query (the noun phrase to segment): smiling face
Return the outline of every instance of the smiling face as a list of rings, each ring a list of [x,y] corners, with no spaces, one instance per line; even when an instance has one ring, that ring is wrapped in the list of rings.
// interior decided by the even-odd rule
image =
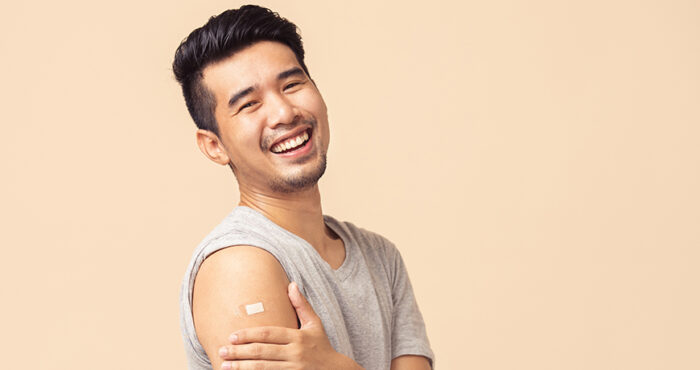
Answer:
[[[278,42],[262,41],[241,50],[221,61],[206,67],[203,72],[203,83],[213,95],[216,102],[215,115],[219,130],[219,138],[209,131],[199,130],[197,134],[198,145],[204,154],[214,161],[224,165],[230,163],[238,180],[241,191],[250,190],[261,192],[289,193],[314,186],[325,170],[329,132],[326,106],[317,88],[303,70],[290,48]]]

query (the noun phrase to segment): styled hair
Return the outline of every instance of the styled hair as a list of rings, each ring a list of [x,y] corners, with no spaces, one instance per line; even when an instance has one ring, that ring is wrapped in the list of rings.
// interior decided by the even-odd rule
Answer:
[[[246,5],[236,9],[227,10],[216,16],[211,17],[205,25],[192,31],[181,43],[175,53],[173,64],[173,72],[182,89],[186,105],[190,114],[198,128],[211,131],[219,137],[219,130],[214,113],[216,106],[215,97],[203,83],[203,70],[209,65],[227,58],[239,51],[259,41],[275,41],[286,45],[293,51],[298,62],[306,74],[310,76],[304,61],[304,51],[301,37],[298,33],[296,25],[269,9],[254,5]]]

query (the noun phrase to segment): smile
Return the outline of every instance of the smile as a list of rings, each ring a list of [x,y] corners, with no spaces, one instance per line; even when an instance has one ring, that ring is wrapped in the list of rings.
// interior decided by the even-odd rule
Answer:
[[[272,152],[277,154],[290,152],[304,145],[309,139],[309,135],[308,130],[296,136],[275,145],[271,149]]]

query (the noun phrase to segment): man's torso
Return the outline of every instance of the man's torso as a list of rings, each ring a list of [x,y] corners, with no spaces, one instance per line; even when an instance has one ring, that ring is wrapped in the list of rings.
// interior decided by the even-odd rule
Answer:
[[[411,315],[418,315],[418,323],[402,330],[413,336],[417,336],[410,345],[401,347],[392,342],[392,335],[396,341],[397,329],[394,324],[394,297],[396,293],[396,276],[405,271],[396,271],[400,257],[394,246],[381,236],[325,216],[326,225],[340,237],[345,246],[346,256],[341,265],[335,270],[304,240],[278,226],[259,213],[247,207],[238,207],[213,230],[196,249],[183,282],[181,300],[181,323],[190,369],[212,369],[194,330],[191,306],[194,280],[199,267],[205,258],[218,250],[237,245],[249,245],[261,248],[272,254],[280,263],[290,281],[295,281],[319,317],[334,349],[352,358],[367,369],[387,369],[396,351],[423,352],[417,353],[432,357],[420,314],[416,308],[408,311]],[[411,290],[410,299],[415,304]]]

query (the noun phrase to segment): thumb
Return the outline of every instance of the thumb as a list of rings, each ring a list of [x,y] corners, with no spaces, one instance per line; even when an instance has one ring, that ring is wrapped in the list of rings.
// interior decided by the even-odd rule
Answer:
[[[288,294],[291,302],[295,310],[300,322],[302,329],[312,323],[320,321],[319,317],[316,314],[311,306],[301,293],[299,290],[298,286],[295,282],[291,282],[288,287]]]

